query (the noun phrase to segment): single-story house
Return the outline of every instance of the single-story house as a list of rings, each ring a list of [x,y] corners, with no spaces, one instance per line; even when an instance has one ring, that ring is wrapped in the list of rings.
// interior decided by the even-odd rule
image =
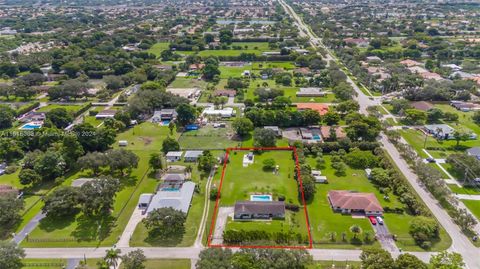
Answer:
[[[451,100],[450,105],[463,112],[467,112],[480,109],[480,106],[474,103],[459,101],[452,101]]]
[[[280,137],[282,136],[282,132],[280,128],[277,126],[264,126],[264,130],[265,129],[271,130],[275,132],[276,136]]]
[[[427,133],[432,135],[437,138],[442,139],[448,139],[452,137],[455,131],[453,128],[446,124],[433,124],[429,125],[425,125],[424,128]]]
[[[400,65],[401,64],[408,67],[419,66],[421,65],[421,63],[410,59],[408,59],[400,61]]]
[[[182,157],[183,153],[183,151],[171,151],[166,154],[166,158],[167,162],[171,162],[180,161]]]
[[[321,126],[320,128],[320,132],[322,137],[324,141],[335,140],[331,137],[332,133],[332,130],[330,129],[334,128],[336,139],[341,139],[346,138],[347,135],[343,128],[344,127],[338,126],[335,127],[331,126]]]
[[[219,116],[223,118],[229,118],[236,114],[235,113],[234,109],[230,107],[226,107],[222,109],[215,109],[214,105],[209,107],[205,108],[202,114],[206,116]]]
[[[203,153],[202,151],[186,151],[184,157],[184,161],[187,162],[196,162],[198,159]]]
[[[202,70],[205,66],[205,64],[197,63],[198,64],[193,64],[189,65],[189,70],[191,71]]]
[[[101,119],[112,118],[116,115],[118,111],[116,110],[111,110],[107,109],[99,112],[95,115],[96,119]]]
[[[79,178],[72,181],[71,186],[74,187],[80,187],[87,183],[88,182],[95,180],[95,178]]]
[[[161,122],[165,120],[174,120],[177,115],[177,112],[174,110],[176,109],[163,109],[159,111],[154,111],[154,114],[152,118],[152,122],[156,123]]]
[[[327,196],[331,206],[334,211],[344,214],[360,213],[364,214],[368,216],[378,216],[383,214],[383,209],[375,195],[372,193],[362,193],[343,190],[333,190],[328,192]]]
[[[262,52],[262,56],[272,56],[281,55],[281,52],[279,51],[265,51],[267,52]]]
[[[476,158],[480,160],[480,147],[473,147],[466,150],[467,155],[476,157]]]
[[[237,220],[262,219],[281,219],[285,218],[285,203],[282,201],[240,201],[235,203],[234,210],[234,219]]]
[[[147,214],[157,209],[162,208],[166,208],[170,207],[177,210],[187,213],[190,207],[191,202],[194,192],[195,187],[195,183],[188,181],[183,183],[181,187],[177,190],[167,190],[165,191],[161,190],[152,196],[146,210]],[[144,199],[140,201],[144,206],[148,199],[147,195],[140,198]],[[139,206],[141,205],[139,202]]]
[[[325,115],[328,111],[329,108],[327,104],[315,103],[297,103],[296,106],[299,111],[308,109],[317,111],[320,115]]]
[[[370,42],[366,39],[360,38],[346,38],[342,40],[347,44],[353,44],[358,46],[359,47],[368,47],[369,43]]]
[[[318,87],[307,87],[305,88],[298,88],[300,89],[296,92],[296,96],[299,97],[321,97],[325,96],[326,93],[320,88]]]
[[[42,112],[31,111],[25,114],[24,115],[24,116],[19,119],[22,123],[34,121],[42,122],[45,121],[46,117],[46,113]]]

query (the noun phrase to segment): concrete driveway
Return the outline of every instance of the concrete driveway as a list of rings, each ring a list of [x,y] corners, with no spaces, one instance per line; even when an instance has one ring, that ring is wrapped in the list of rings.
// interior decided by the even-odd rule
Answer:
[[[234,211],[234,207],[220,207],[218,210],[217,218],[215,224],[215,228],[211,244],[215,245],[222,244],[223,242],[223,232],[227,223],[228,217],[229,215],[233,215]]]

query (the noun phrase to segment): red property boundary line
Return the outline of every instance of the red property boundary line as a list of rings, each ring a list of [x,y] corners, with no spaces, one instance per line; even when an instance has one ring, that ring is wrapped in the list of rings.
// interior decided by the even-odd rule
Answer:
[[[227,148],[225,157],[218,191],[213,215],[209,234],[207,242],[207,247],[218,248],[246,248],[279,249],[313,249],[313,244],[311,234],[311,230],[310,226],[308,213],[304,195],[303,185],[300,172],[300,168],[297,151],[296,147],[243,147],[241,148]],[[277,150],[281,151],[286,150],[293,151],[295,159],[295,167],[297,172],[297,176],[300,186],[302,202],[303,202],[304,212],[306,219],[309,241],[309,246],[273,246],[251,245],[234,245],[212,244],[211,243],[215,227],[218,208],[222,186],[229,157],[230,151],[251,151],[253,150],[270,151]]]

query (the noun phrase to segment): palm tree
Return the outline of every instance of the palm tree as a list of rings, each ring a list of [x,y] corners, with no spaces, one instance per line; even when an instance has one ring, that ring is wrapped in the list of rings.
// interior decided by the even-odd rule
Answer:
[[[353,225],[350,227],[350,231],[354,234],[354,239],[357,239],[357,236],[362,233],[362,229],[357,225]]]
[[[113,266],[114,269],[115,269],[118,264],[118,260],[120,257],[120,253],[121,253],[120,249],[113,249],[115,248],[106,251],[106,255],[104,259],[109,266]]]

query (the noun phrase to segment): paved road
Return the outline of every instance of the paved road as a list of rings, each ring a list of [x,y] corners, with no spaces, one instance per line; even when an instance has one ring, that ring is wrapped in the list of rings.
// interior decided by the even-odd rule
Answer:
[[[412,186],[432,212],[433,214],[452,238],[452,244],[449,250],[461,253],[466,264],[467,268],[475,269],[480,268],[480,249],[476,248],[462,232],[459,227],[455,224],[447,213],[438,203],[438,202],[432,195],[420,186],[417,175],[411,170],[409,166],[392,143],[387,138],[384,134],[381,134],[381,142],[386,150]],[[313,35],[297,14],[282,0],[278,0],[291,16],[292,15],[301,29],[307,32],[310,38],[327,51],[327,58],[334,58],[332,53],[322,45],[321,40]],[[366,114],[366,107],[376,105],[380,102],[374,98],[370,99],[365,95],[351,79],[348,75],[347,80],[357,92],[356,100],[359,102],[361,112]]]
[[[34,230],[38,225],[41,219],[42,220],[46,216],[44,213],[40,212],[38,214],[33,217],[19,233],[15,235],[13,239],[12,238],[12,242],[16,242],[14,243],[19,244],[26,238],[26,236]]]

